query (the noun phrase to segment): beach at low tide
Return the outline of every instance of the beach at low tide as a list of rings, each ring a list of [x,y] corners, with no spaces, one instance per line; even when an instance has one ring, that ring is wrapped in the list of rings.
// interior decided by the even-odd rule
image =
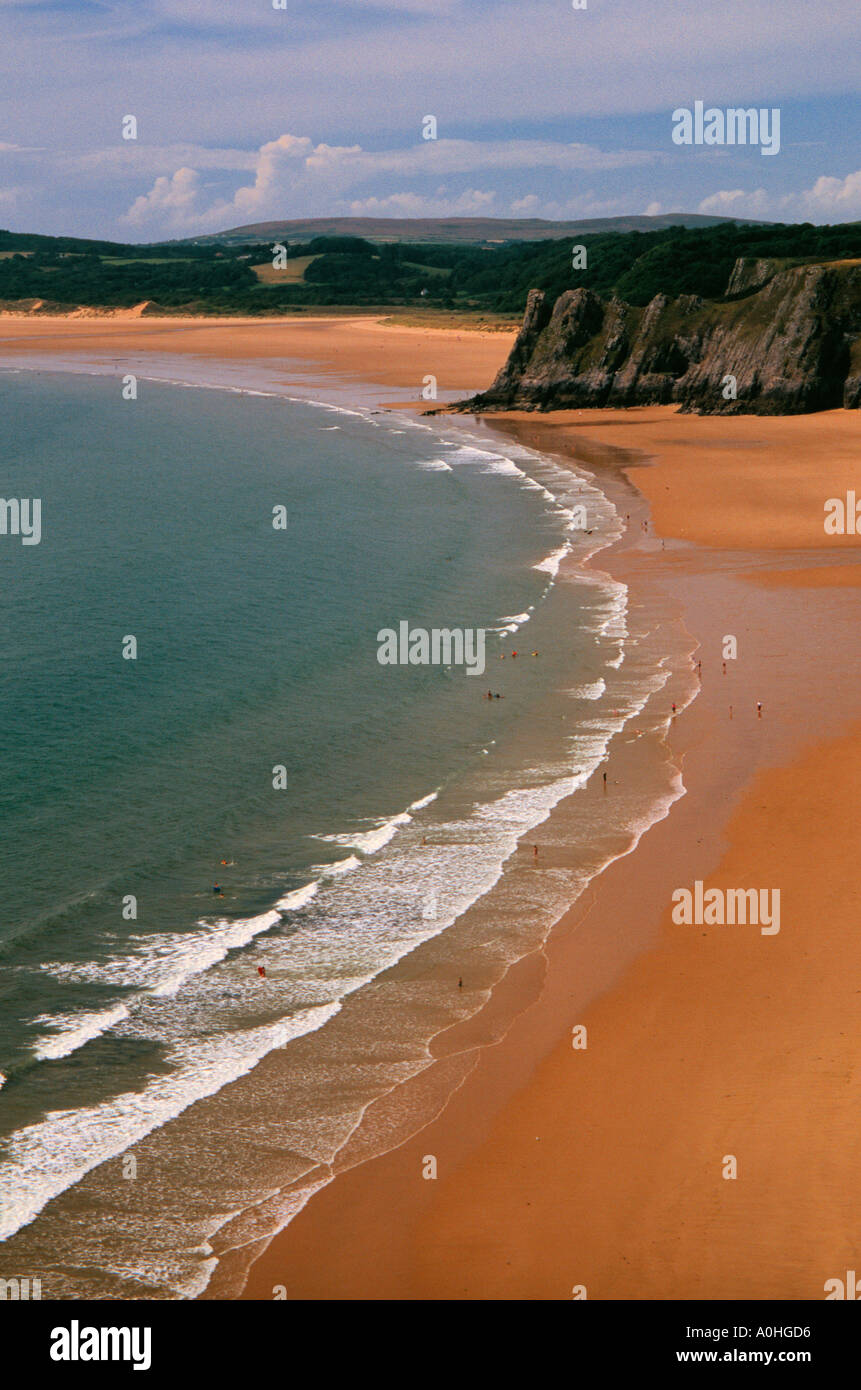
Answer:
[[[825,535],[823,506],[850,486],[859,437],[858,417],[842,410],[806,417],[684,417],[662,408],[489,418],[486,433],[587,467],[630,519],[626,537],[598,556],[597,567],[626,584],[637,613],[675,612],[702,667],[696,698],[683,704],[663,741],[630,729],[611,747],[607,790],[593,778],[583,814],[601,815],[640,778],[647,757],[679,767],[685,793],[593,882],[541,946],[509,969],[480,1012],[436,1037],[423,1111],[437,1116],[411,1134],[390,1094],[369,1108],[340,1165],[275,1240],[258,1237],[245,1297],[455,1299],[631,1298],[821,1298],[825,1281],[858,1266],[851,1193],[857,1164],[859,956],[852,880],[861,749],[856,538]],[[437,375],[442,392],[486,386],[511,344],[507,335],[387,328],[363,319],[291,326],[4,319],[2,353],[101,353],[126,363],[151,353],[301,362],[303,373],[364,388],[414,389],[417,410],[425,374]],[[781,931],[765,936],[757,926],[677,926],[671,915],[673,894],[700,881],[708,887],[781,890]],[[534,835],[541,863],[558,854],[564,803]],[[727,636],[737,639],[737,657],[723,661]],[[572,1047],[573,1030],[584,1028],[587,1047]]]

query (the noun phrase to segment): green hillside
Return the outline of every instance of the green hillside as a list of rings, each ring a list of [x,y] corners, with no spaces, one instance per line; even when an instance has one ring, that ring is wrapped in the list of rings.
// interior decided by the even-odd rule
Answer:
[[[355,236],[320,236],[288,246],[278,259],[258,242],[232,245],[179,243],[143,246],[0,231],[0,300],[7,308],[43,300],[45,311],[78,307],[127,308],[147,300],[167,312],[263,315],[325,307],[386,309],[405,306],[515,319],[522,315],[530,288],[539,288],[552,297],[580,286],[642,306],[657,293],[722,298],[734,263],[740,258],[775,259],[787,265],[861,257],[861,223],[832,226],[722,223],[705,227],[668,226],[649,231],[604,231],[559,239],[509,243],[496,247],[398,242],[376,244]]]

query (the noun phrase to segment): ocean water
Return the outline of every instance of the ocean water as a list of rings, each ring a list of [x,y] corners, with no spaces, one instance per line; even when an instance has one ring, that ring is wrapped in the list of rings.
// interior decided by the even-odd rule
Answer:
[[[380,1149],[422,1118],[417,1101],[391,1130],[365,1136],[370,1102],[409,1086],[430,1067],[429,1041],[480,1004],[511,962],[537,946],[570,898],[681,794],[671,768],[646,795],[568,821],[565,864],[525,880],[516,844],[597,773],[613,738],[634,721],[660,725],[659,699],[685,656],[683,641],[652,615],[631,616],[626,588],[582,562],[621,533],[621,516],[592,477],[459,424],[287,396],[140,379],[138,400],[124,401],[117,375],[1,371],[2,496],[42,499],[41,543],[0,535],[0,1238],[0,1273],[41,1275],[44,1297],[190,1297],[206,1289],[224,1252],[257,1249],[332,1173],[346,1148]],[[406,621],[413,628],[485,629],[487,671],[472,676],[460,665],[380,665],[377,633]],[[589,534],[572,527],[575,506],[586,506]],[[286,509],[284,529],[273,527],[273,508]]]

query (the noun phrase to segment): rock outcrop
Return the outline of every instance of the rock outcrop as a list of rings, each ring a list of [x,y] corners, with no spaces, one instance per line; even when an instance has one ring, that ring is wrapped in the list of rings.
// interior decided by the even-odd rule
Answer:
[[[461,410],[529,410],[678,403],[685,412],[787,414],[861,405],[861,262],[838,262],[781,269],[775,261],[738,261],[734,267],[724,301],[705,301],[691,294],[673,300],[659,294],[646,307],[634,307],[614,298],[607,302],[585,287],[565,292],[552,304],[540,290],[530,291],[523,324],[508,359],[488,391],[460,404]]]

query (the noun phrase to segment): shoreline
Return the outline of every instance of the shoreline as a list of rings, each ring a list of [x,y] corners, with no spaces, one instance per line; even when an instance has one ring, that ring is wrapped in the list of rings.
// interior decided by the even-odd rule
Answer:
[[[502,1040],[484,1049],[468,1079],[440,1117],[412,1142],[337,1179],[276,1240],[252,1270],[244,1297],[270,1297],[277,1282],[291,1298],[570,1298],[580,1284],[595,1298],[811,1298],[851,1260],[852,1228],[841,1193],[852,1188],[858,1084],[831,1085],[827,1065],[812,1064],[791,1040],[799,1017],[784,1018],[755,997],[738,997],[736,972],[797,998],[814,945],[807,938],[796,954],[786,934],[770,959],[766,937],[739,937],[730,953],[716,931],[683,937],[667,921],[671,891],[680,885],[724,880],[728,863],[744,867],[729,882],[770,884],[762,856],[771,848],[768,815],[752,834],[763,800],[779,823],[783,804],[799,807],[772,868],[804,896],[792,864],[812,862],[803,842],[811,767],[825,759],[835,792],[824,839],[842,807],[836,852],[842,865],[852,853],[851,788],[861,762],[859,737],[844,730],[861,709],[837,648],[822,660],[823,637],[852,638],[851,586],[856,570],[831,553],[842,582],[822,587],[821,555],[790,550],[795,566],[782,571],[780,552],[703,550],[686,543],[680,549],[627,556],[627,576],[646,580],[661,565],[667,583],[683,590],[688,622],[704,643],[704,691],[673,729],[672,746],[681,758],[687,793],[629,855],[613,863],[550,934],[539,997],[519,1014]],[[722,674],[714,654],[741,587],[749,606],[744,640],[760,649],[747,674],[747,710],[727,719],[726,690],[738,698],[739,680]],[[861,962],[845,902],[827,944],[840,947],[804,1030],[809,1044]],[[804,1231],[776,1217],[798,1205],[799,1165],[812,1157],[840,1179],[814,1183]],[[725,1152],[743,1144],[756,1180],[733,1207],[718,1167]],[[559,455],[558,426],[527,416],[508,421],[516,435]],[[766,1052],[765,1076],[750,1019],[769,1036],[782,1034],[797,1077]],[[599,1043],[578,1077],[572,1074],[571,1026],[583,1022]],[[616,461],[650,492],[660,488],[661,468],[630,452]],[[793,1120],[776,1127],[768,1084],[776,1081],[801,1093],[795,1111],[784,1093],[779,1099]],[[748,1053],[719,1066],[725,1034],[743,1031]],[[632,911],[649,922],[654,939],[645,949],[629,927]],[[642,1059],[660,1015],[666,1001],[665,1045]],[[437,1183],[419,1181],[421,1159],[432,1152],[440,1165]],[[710,1017],[699,1020],[691,1003],[720,989]],[[824,736],[813,743],[805,715],[815,707]],[[800,609],[807,620],[806,641],[791,649]],[[805,1133],[804,1105],[818,1113],[817,1136]],[[789,690],[797,657],[808,676]],[[672,1140],[672,1167],[662,1177],[667,1134]],[[767,725],[754,714],[757,695],[764,699]],[[820,612],[811,620],[810,604],[821,595]],[[696,1094],[704,1071],[712,1089]],[[706,964],[695,952],[705,936]],[[857,641],[848,665],[858,671]],[[827,1157],[829,1143],[846,1157]],[[759,1105],[769,1124],[756,1124]]]
[[[657,526],[627,547],[603,549],[599,563],[646,602],[672,602],[702,645],[704,690],[673,726],[669,748],[682,767],[687,794],[597,880],[557,924],[546,947],[524,957],[502,978],[486,1008],[439,1037],[440,1062],[468,1059],[438,1117],[395,1148],[355,1164],[316,1194],[252,1265],[244,1297],[271,1297],[275,1283],[297,1298],[568,1298],[575,1283],[587,1285],[590,1297],[811,1297],[811,1257],[783,1255],[781,1288],[771,1283],[775,1210],[791,1210],[799,1174],[799,1125],[748,1134],[749,1149],[782,1178],[773,1197],[758,1187],[754,1206],[738,1201],[731,1220],[721,1199],[730,1187],[696,1168],[679,1128],[704,1142],[742,1120],[715,1090],[694,1094],[704,1073],[745,1099],[747,1119],[756,1114],[758,1039],[747,1035],[748,1056],[733,1050],[733,1073],[716,1067],[689,1001],[721,986],[711,1026],[717,1040],[746,1021],[733,1000],[734,968],[753,972],[772,987],[772,960],[743,938],[727,980],[718,975],[714,942],[708,966],[666,921],[669,889],[718,874],[727,843],[751,853],[748,803],[758,797],[779,811],[811,781],[809,757],[826,759],[841,807],[861,760],[860,739],[845,728],[861,711],[856,693],[861,657],[852,644],[851,603],[860,568],[814,539],[811,509],[820,492],[824,449],[836,460],[835,489],[847,459],[845,411],[812,417],[679,418],[671,407],[624,412],[572,412],[576,420],[531,415],[479,417],[493,436],[509,434],[558,461],[573,446],[587,466],[640,491]],[[848,1192],[858,1146],[850,1120],[858,1089],[835,1092],[826,1068],[804,1094],[843,1157],[830,1161]],[[797,476],[802,498],[761,546],[762,509],[781,484],[781,452],[792,438],[808,449],[815,436],[831,436]],[[830,1241],[821,1281],[852,1265],[851,1246],[830,1206],[819,1203],[794,1246],[800,1250],[818,1222]],[[749,475],[709,470],[718,454],[756,460],[754,432],[775,437],[770,471],[758,476],[753,501],[743,496]],[[743,669],[716,680],[714,646],[742,612]],[[833,931],[835,980],[850,979],[858,963],[851,933]],[[570,1029],[584,1021],[590,1030],[589,1069],[572,1079]],[[785,957],[786,935],[775,938],[786,989],[797,999],[801,960]],[[799,852],[797,824],[786,830],[776,872],[786,873]],[[655,998],[663,999],[665,1049],[654,1048]],[[421,1160],[430,1152],[440,1161],[437,1182],[421,1181]],[[707,456],[686,480],[690,454],[704,440]],[[816,708],[818,743],[811,756],[807,712]],[[767,1011],[766,1037],[779,1034],[781,1018]],[[753,883],[764,862],[763,848],[748,861]],[[666,1133],[672,1136],[670,1169],[660,1169]],[[833,992],[823,986],[816,1008],[827,1009]],[[843,857],[852,851],[848,832],[838,837]],[[731,728],[725,711],[730,690],[736,711]],[[717,1257],[710,1254],[716,1230],[723,1237]],[[708,482],[707,505],[694,494]],[[824,742],[843,735],[838,752]],[[761,696],[765,720],[752,712]],[[747,998],[747,1014],[763,1019]]]
[[[440,422],[443,426],[445,434],[451,435],[458,435],[463,433],[464,437],[463,443],[470,443],[474,442],[478,444],[480,449],[482,445],[486,448],[492,446],[495,452],[500,452],[499,445],[499,440],[496,435],[492,441],[478,437],[478,430],[473,422],[452,420],[450,423],[452,428],[444,428],[448,422]],[[446,987],[450,990],[450,971],[447,967],[444,957],[448,954],[445,949],[437,953],[437,959],[435,963],[432,959],[429,965],[428,982],[431,986],[438,985],[441,979],[446,980]],[[279,1077],[284,1074],[278,1063],[277,1059],[270,1059],[267,1069],[267,1080],[273,1092],[273,1100],[277,1095],[277,1084]],[[80,369],[81,365],[80,360],[71,365],[66,361],[62,359],[53,358],[44,365],[44,370],[61,372],[70,370],[74,371]],[[554,476],[558,476],[558,470],[552,465],[546,466],[542,465],[544,469],[543,473],[539,467],[538,477],[546,479],[547,486],[555,490],[557,484],[553,480]],[[232,390],[239,389],[234,382],[226,383],[217,379],[213,379],[210,373],[209,378],[206,382],[201,381],[194,383],[198,385]],[[253,1212],[246,1211],[238,1213],[235,1219],[231,1217],[228,1221],[224,1222],[224,1227],[235,1225],[243,1225],[243,1216],[247,1218],[251,1217],[250,1225],[259,1225],[263,1222],[255,1222]],[[255,368],[255,374],[250,380],[246,379],[243,387],[253,393],[257,390],[256,371],[256,365]],[[594,541],[588,544],[586,548],[592,555],[599,548],[597,544],[598,537]],[[507,448],[502,451],[519,460],[520,456],[516,451]],[[218,1245],[221,1231],[214,1233],[213,1239],[213,1243]],[[553,778],[549,786],[550,791],[554,791],[556,778]],[[335,408],[342,409],[347,407],[343,404],[344,396],[338,398],[343,402]],[[230,1106],[230,1097],[226,1093],[225,1098],[225,1106]],[[233,1096],[233,1104],[242,1103],[238,1096]],[[287,393],[279,391],[273,391],[271,394],[278,396]],[[615,604],[615,600],[612,595],[612,590],[609,596],[611,604]],[[440,1072],[445,1071],[445,1066],[440,1066],[436,1070]],[[237,1243],[239,1248],[241,1248],[242,1242],[241,1236]],[[84,363],[84,370],[89,370],[88,364]],[[368,414],[367,408],[359,413]],[[466,1003],[467,992],[465,990],[464,999]],[[172,1122],[173,1127],[177,1122],[175,1118]],[[387,393],[390,388],[386,385],[385,390]],[[355,1020],[353,1020],[353,1026],[355,1030]],[[465,426],[465,429],[460,428],[461,425]],[[445,936],[445,933],[441,933],[440,936]],[[395,431],[399,434],[403,431]],[[545,646],[542,641],[540,645]],[[596,574],[596,579],[600,576]],[[546,811],[541,813],[546,815]],[[495,978],[492,983],[496,983]],[[198,1123],[198,1128],[200,1128],[200,1123]],[[311,1181],[316,1181],[316,1177]],[[277,1210],[277,1200],[275,1204]],[[516,786],[521,785],[517,782]],[[268,391],[264,394],[270,394]],[[343,1037],[340,1042],[343,1043]],[[529,785],[528,781],[525,785]],[[415,955],[415,951],[411,954]]]
[[[175,318],[166,319],[0,318],[0,359],[56,354],[95,358],[108,365],[124,361],[131,370],[135,361],[178,355],[229,364],[257,363],[271,371],[286,364],[288,377],[308,371],[350,384],[413,391],[417,409],[425,408],[422,395],[424,378],[433,376],[439,400],[480,384],[493,374],[513,343],[516,333],[490,329],[422,327],[384,324],[379,314],[270,320]]]

